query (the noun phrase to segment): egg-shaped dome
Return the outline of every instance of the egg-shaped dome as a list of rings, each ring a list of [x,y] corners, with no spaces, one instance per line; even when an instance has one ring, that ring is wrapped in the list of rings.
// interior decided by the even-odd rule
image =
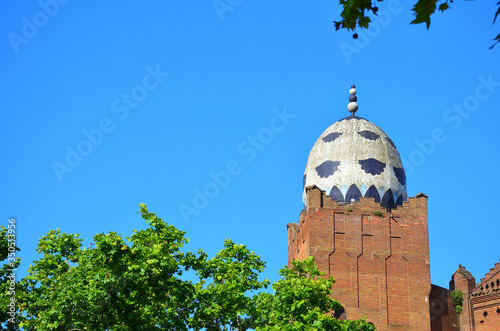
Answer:
[[[407,200],[406,177],[399,154],[393,142],[382,129],[365,119],[357,116],[352,115],[335,123],[325,130],[315,143],[309,155],[303,179],[304,188],[303,193],[304,206],[307,204],[306,187],[315,185],[326,192],[334,201],[343,202],[359,201],[359,197],[372,197],[383,206],[393,208]]]

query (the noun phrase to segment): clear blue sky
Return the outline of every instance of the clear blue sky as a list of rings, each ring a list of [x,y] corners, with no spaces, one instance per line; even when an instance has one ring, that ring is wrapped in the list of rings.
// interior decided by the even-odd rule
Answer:
[[[331,124],[347,115],[348,91],[352,83],[357,85],[359,110],[357,114],[380,126],[397,145],[407,172],[409,197],[422,192],[429,196],[429,223],[432,282],[445,287],[460,262],[479,279],[499,260],[497,199],[500,186],[498,136],[500,92],[500,45],[494,50],[487,49],[500,29],[500,24],[492,25],[495,2],[455,1],[451,11],[434,15],[429,32],[423,25],[411,26],[411,6],[406,2],[391,1],[380,4],[381,20],[355,42],[350,31],[334,31],[332,20],[338,20],[341,8],[336,1],[219,1],[219,13],[211,1],[55,1],[41,0],[41,4],[35,1],[3,1],[0,5],[0,104],[2,115],[0,134],[2,159],[0,207],[1,224],[6,225],[9,217],[18,218],[18,245],[22,250],[22,275],[36,255],[37,239],[54,227],[68,233],[79,233],[88,247],[95,233],[114,231],[126,236],[146,225],[136,212],[141,201],[166,221],[187,232],[192,252],[201,247],[211,255],[221,249],[225,237],[247,245],[267,262],[266,278],[277,279],[277,270],[287,263],[287,223],[297,221],[302,207],[302,178],[309,152],[319,135]],[[209,197],[200,198],[198,192],[208,192]]]

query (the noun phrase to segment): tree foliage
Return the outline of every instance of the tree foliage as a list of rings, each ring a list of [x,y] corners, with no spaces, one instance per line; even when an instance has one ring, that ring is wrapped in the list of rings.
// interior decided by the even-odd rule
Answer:
[[[347,330],[351,331],[362,330],[376,330],[373,326],[364,320],[350,321],[340,321],[332,315],[333,311],[338,311],[343,308],[339,302],[329,297],[334,280],[332,277],[325,278],[323,273],[318,270],[312,256],[303,261],[295,260],[291,269],[283,268],[278,272],[282,278],[273,284],[274,294],[260,293],[256,299],[256,331],[298,330],[313,330],[317,331],[324,330]]]
[[[459,289],[460,290],[455,290],[450,292],[450,295],[454,303],[456,310],[457,314],[460,315],[462,311],[462,307],[464,295],[462,291]]]
[[[336,29],[345,28],[348,30],[354,30],[358,27],[367,29],[371,22],[370,15],[377,15],[378,9],[377,3],[384,0],[339,0],[340,4],[343,8],[341,15],[341,19],[333,22]],[[431,22],[431,16],[436,13],[436,10],[442,12],[451,9],[454,0],[418,0],[413,7],[412,11],[415,18],[411,22],[411,24],[418,24],[425,23],[428,30]],[[497,18],[500,13],[500,1],[498,1],[497,6],[498,6],[497,10],[493,16],[493,24],[495,23]],[[494,39],[494,44],[489,48],[493,48],[500,40],[500,33]],[[358,34],[353,34],[356,39]]]
[[[40,239],[37,250],[42,256],[29,267],[26,277],[19,281],[16,293],[18,319],[23,330],[249,330],[374,330],[373,326],[363,321],[340,321],[331,316],[332,310],[339,309],[340,304],[328,297],[334,279],[323,277],[316,267],[312,257],[302,262],[295,261],[291,269],[285,268],[280,270],[281,279],[273,284],[274,293],[261,292],[270,284],[268,280],[260,280],[260,274],[266,266],[259,256],[243,245],[237,245],[228,239],[224,243],[224,248],[211,259],[201,250],[195,253],[185,251],[184,246],[188,241],[183,232],[164,222],[142,204],[139,211],[148,224],[146,229],[135,232],[125,240],[115,232],[97,234],[91,247],[84,247],[77,234],[66,234],[53,229]],[[1,291],[0,296],[2,302],[7,299],[7,292]],[[186,272],[196,275],[193,280],[188,279]],[[9,324],[12,329],[19,329],[16,325]],[[4,250],[2,241],[2,258]]]
[[[37,250],[44,256],[32,264],[28,270],[28,276],[19,282],[23,290],[18,300],[21,317],[21,325],[26,329],[65,330],[69,329],[108,330],[151,330],[159,328],[181,330],[187,330],[186,322],[192,311],[192,301],[197,285],[180,278],[185,271],[202,262],[205,256],[182,252],[181,249],[187,241],[183,232],[163,222],[153,214],[148,212],[146,206],[141,206],[141,215],[150,224],[147,229],[135,232],[125,242],[118,233],[96,234],[91,248],[84,248],[78,235],[68,235],[57,230],[53,230],[40,239]]]

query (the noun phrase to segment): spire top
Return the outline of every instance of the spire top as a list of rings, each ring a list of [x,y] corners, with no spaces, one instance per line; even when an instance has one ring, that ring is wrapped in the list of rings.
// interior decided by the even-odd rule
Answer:
[[[349,92],[350,96],[349,97],[349,101],[350,101],[347,107],[352,116],[354,116],[355,112],[358,110],[358,106],[356,102],[357,101],[355,85],[351,85],[351,88]]]

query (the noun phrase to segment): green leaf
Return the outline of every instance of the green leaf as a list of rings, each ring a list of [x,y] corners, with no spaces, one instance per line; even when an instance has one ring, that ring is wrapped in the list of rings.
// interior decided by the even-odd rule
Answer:
[[[426,26],[428,30],[430,26],[430,16],[435,12],[437,0],[419,0],[414,6],[412,9],[413,13],[414,11],[415,19],[410,23],[413,24],[426,23]]]
[[[448,9],[449,9],[449,7],[448,3],[443,3],[439,5],[438,10],[442,12],[443,12]]]
[[[364,16],[364,17],[359,18],[358,24],[360,27],[367,28],[369,27],[369,24],[371,21],[369,17]]]

